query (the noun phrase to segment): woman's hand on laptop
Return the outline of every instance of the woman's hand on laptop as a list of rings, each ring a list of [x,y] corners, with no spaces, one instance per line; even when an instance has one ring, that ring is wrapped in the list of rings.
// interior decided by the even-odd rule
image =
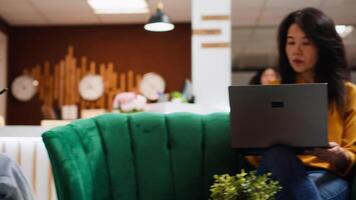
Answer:
[[[341,171],[345,170],[348,165],[349,159],[347,155],[346,150],[337,143],[335,142],[329,142],[329,148],[315,148],[311,150],[306,150],[305,153],[308,154],[316,156],[318,159],[331,163],[336,169]]]

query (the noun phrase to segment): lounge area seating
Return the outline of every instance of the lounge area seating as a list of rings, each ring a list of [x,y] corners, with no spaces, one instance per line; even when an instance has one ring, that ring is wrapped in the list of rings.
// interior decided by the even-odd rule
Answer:
[[[208,199],[210,194],[209,187],[212,183],[214,174],[233,173],[239,172],[241,168],[248,168],[246,161],[234,150],[230,146],[230,129],[228,113],[217,113],[206,115],[200,115],[188,113],[159,114],[155,113],[138,113],[129,115],[123,114],[107,114],[87,119],[77,120],[68,125],[54,128],[44,133],[43,137],[52,165],[58,197],[59,200],[133,200],[137,199],[158,200],[178,199],[187,200]],[[353,196],[356,192],[355,180],[352,184]]]

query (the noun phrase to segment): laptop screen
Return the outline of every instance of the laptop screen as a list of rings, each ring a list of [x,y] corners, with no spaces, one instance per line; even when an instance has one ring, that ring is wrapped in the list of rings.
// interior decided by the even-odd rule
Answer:
[[[328,146],[327,129],[327,110],[328,106],[327,99],[327,84],[323,83],[311,84],[292,84],[272,85],[264,86],[260,85],[234,86],[229,86],[230,114],[230,119],[232,134],[232,148],[255,149],[255,150],[264,149],[274,145],[285,145],[297,148],[324,147]]]

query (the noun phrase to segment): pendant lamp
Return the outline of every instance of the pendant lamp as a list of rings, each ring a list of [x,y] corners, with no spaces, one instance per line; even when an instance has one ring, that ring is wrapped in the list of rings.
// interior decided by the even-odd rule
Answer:
[[[150,17],[150,18],[147,24],[144,25],[144,29],[148,31],[158,32],[162,32],[169,31],[173,30],[175,26],[171,23],[169,18],[163,11],[163,6],[162,2],[159,2],[157,6],[156,13]]]

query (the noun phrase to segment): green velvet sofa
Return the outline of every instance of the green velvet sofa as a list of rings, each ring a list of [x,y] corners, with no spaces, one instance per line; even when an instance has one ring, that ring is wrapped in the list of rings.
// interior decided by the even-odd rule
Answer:
[[[191,200],[208,199],[210,194],[209,187],[212,183],[214,174],[233,173],[239,172],[241,168],[249,168],[245,160],[235,151],[230,146],[230,130],[228,113],[216,113],[208,115],[199,115],[188,113],[161,114],[153,113],[140,113],[131,115],[119,114],[107,114],[88,119],[77,120],[68,125],[51,129],[42,135],[45,144],[51,161],[57,193],[59,200],[137,200]],[[355,184],[353,184],[353,193],[356,192]]]

